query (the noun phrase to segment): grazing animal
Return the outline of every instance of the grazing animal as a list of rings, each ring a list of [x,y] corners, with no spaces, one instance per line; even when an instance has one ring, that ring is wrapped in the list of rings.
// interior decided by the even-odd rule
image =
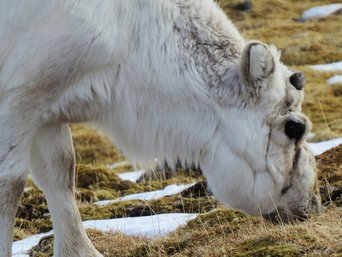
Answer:
[[[0,243],[0,257],[11,257],[12,228],[15,212],[29,173],[46,196],[54,227],[54,257],[77,257],[100,256],[87,237],[75,202],[75,158],[68,122],[90,122],[108,134],[127,156],[137,161],[164,160],[171,162],[175,160],[187,161],[200,166],[214,194],[222,202],[252,215],[262,215],[272,218],[290,219],[296,216],[302,217],[309,213],[317,213],[321,209],[314,158],[308,149],[304,139],[310,128],[310,122],[301,112],[304,81],[302,73],[292,71],[280,62],[277,50],[258,41],[245,41],[213,0],[150,0],[82,1],[68,0],[34,1],[4,0],[0,7]]]

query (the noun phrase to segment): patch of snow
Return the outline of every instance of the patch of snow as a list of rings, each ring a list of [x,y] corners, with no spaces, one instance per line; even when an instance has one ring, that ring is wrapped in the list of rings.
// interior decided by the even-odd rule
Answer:
[[[342,9],[342,3],[337,3],[335,4],[330,4],[326,5],[318,6],[313,7],[307,10],[302,13],[302,18],[305,20],[309,19],[314,18],[324,17],[332,14]]]
[[[31,249],[34,246],[38,244],[42,237],[43,238],[44,237],[52,234],[52,231],[49,232],[40,234],[28,237],[29,238],[24,239],[19,241],[13,242],[12,251],[12,256],[15,257],[28,257],[27,251]]]
[[[342,144],[342,138],[339,138],[331,140],[314,143],[308,143],[310,150],[315,154],[313,155],[318,155],[328,150],[341,144]]]
[[[148,192],[133,194],[125,196],[112,200],[105,200],[96,202],[93,204],[102,205],[106,205],[117,202],[121,201],[134,200],[145,200],[145,201],[157,199],[167,196],[173,195],[181,192],[189,188],[195,184],[196,183],[191,183],[193,184],[179,185],[170,185],[164,188],[163,190],[159,190]]]
[[[341,83],[342,85],[342,75],[336,75],[332,77],[327,80],[327,83],[330,84],[334,84]]]
[[[131,164],[129,161],[121,161],[123,162],[119,162],[109,165],[106,166],[110,169],[113,169],[121,167],[127,166]]]
[[[162,214],[150,216],[113,219],[103,220],[94,220],[84,221],[83,224],[85,228],[94,228],[103,231],[119,231],[130,236],[141,236],[151,238],[162,236],[175,230],[179,227],[185,225],[189,221],[197,217],[199,214],[177,213],[173,213],[171,214]],[[12,257],[28,257],[27,251],[39,243],[40,239],[53,233],[51,232],[35,235],[13,243],[12,252],[13,252]]]
[[[313,65],[309,66],[311,69],[319,71],[331,72],[332,71],[342,71],[342,61],[339,61],[337,62],[325,64]],[[327,80],[327,83],[330,84],[342,83],[342,75],[336,75]]]
[[[103,231],[120,231],[130,236],[141,236],[151,238],[162,236],[173,231],[179,227],[185,225],[189,221],[197,217],[197,214],[177,213],[173,213],[169,214],[162,214],[149,216],[139,217],[132,217],[115,219],[107,220],[93,220],[82,222],[86,228],[94,228]]]
[[[116,174],[123,180],[128,180],[132,182],[137,182],[137,181],[145,172],[145,170],[139,170],[135,171],[122,173]]]
[[[319,71],[342,71],[342,61],[337,61],[339,62],[330,63],[326,64],[312,65],[309,66],[311,69]]]

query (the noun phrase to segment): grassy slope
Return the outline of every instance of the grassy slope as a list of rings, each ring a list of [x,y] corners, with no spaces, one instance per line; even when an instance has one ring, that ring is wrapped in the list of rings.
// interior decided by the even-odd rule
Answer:
[[[121,153],[113,148],[105,137],[84,126],[77,125],[72,127],[77,159],[77,179],[79,206],[83,219],[105,218],[146,215],[169,212],[198,212],[204,214],[184,227],[167,237],[153,241],[142,238],[128,237],[118,233],[107,233],[89,230],[89,234],[97,248],[106,256],[282,256],[342,256],[342,209],[341,190],[329,195],[329,190],[342,185],[342,146],[322,155],[318,159],[321,183],[324,187],[323,194],[332,200],[325,214],[313,217],[308,221],[290,225],[271,225],[260,218],[248,217],[238,212],[225,209],[210,210],[223,207],[209,195],[178,195],[160,200],[147,202],[135,201],[114,204],[106,207],[96,207],[90,204],[95,200],[109,199],[119,196],[137,192],[160,189],[169,184],[187,182],[204,179],[195,173],[187,176],[180,170],[175,177],[164,180],[147,181],[137,184],[120,181],[115,173],[124,169],[112,172],[105,168],[105,164],[125,160]],[[306,65],[342,60],[342,14],[300,23],[293,21],[303,11],[312,6],[328,3],[330,1],[318,0],[307,1],[253,0],[254,9],[245,13],[236,11],[231,7],[239,1],[220,0],[219,3],[232,19],[245,37],[275,44],[282,52],[282,60],[296,69],[304,71],[307,81],[305,92],[304,112],[310,117],[313,123],[313,130],[316,134],[314,140],[326,139],[342,135],[342,85],[328,86],[325,81],[334,74],[311,71]],[[51,221],[43,195],[30,181],[21,202],[17,216],[14,238],[19,239],[35,233],[51,230]],[[52,256],[51,239],[45,239],[37,248],[41,253],[33,250],[31,256]],[[133,168],[128,166],[124,170]]]

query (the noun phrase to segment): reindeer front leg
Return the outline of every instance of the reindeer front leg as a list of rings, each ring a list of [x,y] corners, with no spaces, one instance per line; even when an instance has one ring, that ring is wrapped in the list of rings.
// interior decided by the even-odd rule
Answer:
[[[94,247],[88,238],[82,225],[74,194],[75,194],[75,160],[70,131],[66,124],[57,124],[59,125],[46,126],[40,129],[33,141],[31,156],[31,170],[34,181],[43,191],[46,197],[53,222],[54,232],[54,257],[98,257],[102,256]]]

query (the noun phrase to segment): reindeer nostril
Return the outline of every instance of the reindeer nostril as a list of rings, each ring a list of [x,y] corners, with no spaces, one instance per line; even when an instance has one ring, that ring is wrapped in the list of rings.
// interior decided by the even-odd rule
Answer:
[[[305,132],[306,128],[304,124],[302,123],[291,120],[290,120],[286,122],[285,127],[285,133],[289,138],[294,139],[297,141],[298,141],[301,139]]]

